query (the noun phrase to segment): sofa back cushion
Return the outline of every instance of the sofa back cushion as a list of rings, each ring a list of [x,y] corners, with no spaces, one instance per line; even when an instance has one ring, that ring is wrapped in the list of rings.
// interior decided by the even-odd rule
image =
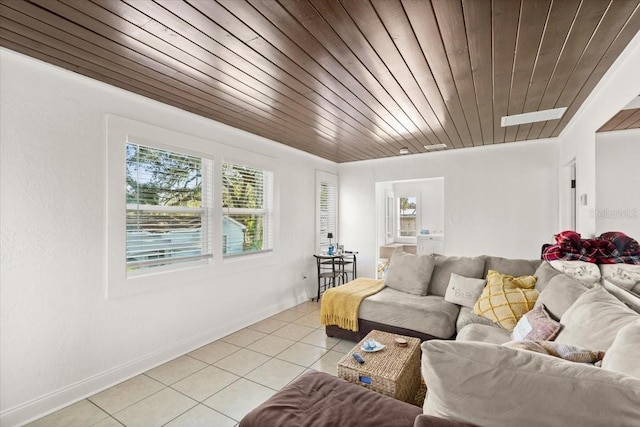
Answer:
[[[640,318],[639,314],[630,309],[614,296],[609,293],[600,284],[588,290],[578,298],[572,306],[559,318],[563,328],[556,338],[557,342],[594,350],[607,351],[613,342],[618,332],[623,326]]]
[[[422,343],[422,372],[428,391],[423,408],[425,414],[494,427],[521,425],[526,426],[599,426],[615,424],[622,426],[636,425],[640,415],[640,379],[585,364],[572,362],[547,355],[493,344],[473,342],[431,340]]]
[[[562,316],[574,303],[578,298],[588,290],[586,286],[573,277],[561,273],[550,280],[548,285],[541,291],[539,297],[534,306],[534,308],[544,304],[552,318],[559,320]]]
[[[451,272],[469,278],[475,278],[479,279],[483,278],[485,260],[483,256],[473,257],[465,257],[453,256],[435,255],[434,259],[435,263],[428,289],[428,293],[432,295],[445,296],[451,277]]]
[[[396,251],[392,256],[390,262],[385,278],[385,285],[393,289],[416,295],[426,295],[434,267],[434,258],[433,254],[423,255],[416,255],[400,251]]]
[[[617,334],[612,345],[605,354],[602,363],[602,368],[622,373],[628,375],[636,377],[640,379],[640,362],[638,359],[640,356],[640,318],[621,328]]]
[[[500,272],[502,274],[518,277],[519,276],[532,276],[543,261],[541,260],[509,259],[493,256],[486,256],[485,258],[484,277],[487,277],[488,272],[491,270]]]
[[[537,279],[535,289],[541,292],[547,287],[552,278],[562,273],[551,266],[548,261],[543,261],[533,274]]]

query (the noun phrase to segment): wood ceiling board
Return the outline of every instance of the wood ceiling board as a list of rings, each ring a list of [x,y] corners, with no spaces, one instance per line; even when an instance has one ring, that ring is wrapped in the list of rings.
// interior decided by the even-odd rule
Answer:
[[[571,27],[582,0],[554,0],[551,4],[551,8],[547,18],[541,43],[523,110],[525,112],[537,111],[548,83],[555,69],[556,62],[562,50],[564,44],[557,40],[565,40]],[[518,127],[517,141],[530,139],[529,133],[533,124],[523,124]]]
[[[307,46],[315,46],[318,52],[324,52],[324,54],[333,56],[338,63],[333,62],[334,67],[339,63],[349,63],[350,67],[365,74],[369,74],[364,67],[357,67],[358,60],[332,29],[326,26],[323,19],[311,5],[303,1],[295,4],[295,8],[291,10],[286,9],[287,3],[283,1],[282,8],[271,3],[255,2],[256,7],[279,26],[290,25],[292,20],[298,22],[300,26],[299,31],[303,34],[309,34]],[[369,75],[370,79],[374,78]]]
[[[182,104],[159,95],[153,90],[147,91],[138,87],[125,83],[121,80],[116,80],[102,74],[85,69],[78,65],[69,63],[60,59],[61,56],[59,51],[53,51],[53,56],[31,48],[30,45],[41,47],[38,43],[15,34],[9,36],[13,39],[7,39],[5,30],[0,30],[0,36],[5,46],[33,57],[74,72],[112,85],[131,92],[140,94],[149,98],[204,117],[220,120],[220,116],[212,117],[209,111],[203,111],[193,107],[193,104]],[[281,133],[272,131],[266,128],[263,130],[259,127],[260,131],[259,135],[269,139],[277,138],[282,139],[283,137]],[[233,127],[240,128],[246,124],[233,117],[222,114],[222,119],[227,120]]]
[[[345,1],[343,5],[347,13],[360,31],[359,43],[354,46],[349,42],[349,47],[361,61],[375,76],[409,116],[420,132],[417,136],[417,152],[424,152],[423,145],[447,144],[451,147],[451,142],[440,122],[416,81],[403,58],[376,10],[371,3],[358,1]],[[334,30],[343,36],[348,41],[354,40],[349,34],[344,34],[347,26],[337,26]],[[401,9],[394,13],[404,13]],[[316,0],[317,5],[323,3]]]
[[[491,7],[491,0],[463,0],[463,8],[467,39],[469,47],[469,54],[476,95],[476,100],[480,122],[483,144],[493,144],[493,101],[492,60],[492,48]]]
[[[639,119],[640,121],[640,109],[626,109],[618,112],[618,113],[602,126],[599,128],[597,132],[607,132],[612,131],[629,129],[636,128],[640,126]]]
[[[424,98],[429,108],[444,131],[444,136],[438,135],[438,139],[447,141],[448,148],[459,148],[463,146],[460,137],[429,66],[427,62],[401,2],[397,0],[373,0],[372,3],[406,65],[417,85],[417,92]],[[432,126],[432,130],[437,133],[437,127]]]
[[[571,29],[564,43],[563,49],[557,61],[556,66],[547,86],[538,110],[543,110],[571,106],[569,105],[559,105],[557,101],[561,93],[588,45],[609,5],[609,1],[583,1],[577,13]],[[540,138],[546,122],[537,122],[532,125],[529,135],[534,139]]]
[[[626,119],[621,122],[619,126],[620,128],[625,129],[637,128],[639,124],[638,122],[640,119],[640,109],[634,109],[636,110],[631,110],[632,114]]]
[[[197,0],[0,0],[1,45],[136,93],[337,162],[395,156],[403,146],[414,152],[425,152],[422,146],[444,141],[449,149],[559,134],[639,29],[638,0],[597,1],[593,0],[298,0],[205,1]],[[500,118],[504,115],[556,107],[570,102],[565,116],[558,121],[500,128]]]
[[[501,143],[505,141],[506,128],[501,126],[501,117],[508,115],[509,95],[511,90],[511,86],[520,12],[520,2],[509,0],[497,0],[492,2],[493,57],[493,81],[494,143]]]
[[[509,93],[508,115],[513,115],[525,113],[524,106],[538,55],[547,18],[550,11],[551,0],[530,0],[521,2],[520,15],[510,94]],[[508,126],[505,132],[505,142],[512,142],[516,140],[519,126]]]
[[[640,5],[635,9],[633,14],[597,65],[587,81],[583,86],[573,103],[569,107],[560,121],[552,136],[558,136],[592,91],[620,54],[628,44],[640,30]]]
[[[361,99],[348,88],[346,82],[337,79],[320,65],[301,48],[289,38],[281,35],[270,40],[264,38],[270,34],[279,34],[280,30],[268,20],[245,2],[232,2],[224,3],[231,13],[255,30],[262,29],[264,34],[250,42],[251,46],[257,50],[263,51],[271,57],[286,58],[287,66],[293,66],[299,68],[312,77],[310,87],[314,90],[326,90],[326,98],[336,103],[342,104],[346,109],[351,109],[350,114],[371,123],[376,129],[376,134],[380,135],[386,143],[391,145],[398,149],[406,145],[404,139],[384,119],[380,117]],[[208,17],[217,16],[221,11],[217,9],[220,5],[210,2],[197,3],[197,5]],[[373,99],[366,89],[361,89],[367,101]],[[297,40],[297,36],[292,38]]]
[[[190,53],[165,41],[144,29],[131,24],[129,20],[153,27],[155,22],[134,9],[121,4],[120,13],[124,13],[127,20],[123,20],[103,8],[88,2],[70,2],[69,5],[79,8],[73,11],[67,9],[59,8],[57,12],[73,16],[79,22],[96,31],[101,31],[104,36],[114,41],[120,40],[131,46],[139,49],[138,53],[142,53],[154,57],[154,59],[174,68],[176,73],[185,73],[202,82],[206,83],[212,96],[212,100],[217,103],[223,102],[229,105],[238,105],[240,109],[239,114],[244,115],[250,112],[265,121],[265,125],[275,123],[281,126],[282,131],[296,135],[303,140],[314,139],[314,134],[320,138],[317,142],[331,143],[330,136],[315,128],[302,127],[289,117],[282,117],[275,114],[270,105],[226,84],[221,80],[224,76],[216,69]],[[110,28],[106,28],[102,22],[108,22]],[[311,149],[316,150],[318,145],[313,145]],[[131,34],[136,35],[137,39],[132,39]],[[245,87],[250,92],[253,88]],[[250,130],[250,125],[243,128]],[[346,153],[351,151],[344,147]],[[146,47],[141,47],[141,41]],[[76,15],[77,11],[83,15]],[[358,155],[357,151],[351,154]],[[309,129],[313,134],[309,135]],[[101,22],[95,21],[100,18]]]
[[[282,94],[284,98],[276,101],[283,104],[293,103],[296,109],[298,105],[307,108],[300,113],[307,115],[318,115],[320,120],[324,119],[334,127],[338,124],[343,124],[340,128],[340,137],[350,141],[354,140],[366,142],[373,140],[383,141],[379,136],[333,104],[285,71],[269,61],[253,49],[249,49],[245,44],[215,23],[190,6],[186,7],[181,2],[169,1],[161,1],[162,7],[175,16],[180,15],[185,23],[179,23],[181,31],[192,41],[197,41],[201,46],[205,46],[214,41],[220,46],[215,48],[216,54],[231,66],[246,74],[249,78],[254,79]],[[236,25],[234,29],[236,36],[246,34],[250,30],[243,30],[243,25]],[[152,15],[156,19],[163,19],[157,13]],[[231,19],[224,19],[227,25],[231,25]],[[381,155],[396,155],[386,151]],[[153,13],[145,7],[145,13]],[[251,32],[254,36],[258,37],[256,33]],[[192,24],[187,26],[186,21]],[[138,5],[137,1],[131,3]],[[160,10],[154,9],[161,14]],[[225,67],[224,63],[219,66]]]
[[[262,77],[268,79],[271,86],[253,77],[237,67],[251,68],[252,74],[258,74],[262,71],[246,61],[236,66],[228,63],[220,57],[216,56],[201,46],[208,46],[216,52],[229,52],[227,49],[210,39],[203,33],[190,26],[169,12],[151,2],[133,1],[130,5],[140,7],[145,14],[153,19],[144,27],[150,31],[154,28],[159,28],[154,33],[157,37],[165,27],[185,35],[188,39],[178,35],[172,36],[172,40],[180,40],[182,49],[189,52],[194,56],[205,60],[219,70],[213,77],[218,80],[239,91],[243,92],[279,112],[285,117],[289,117],[289,122],[302,122],[303,126],[314,129],[326,138],[331,139],[335,138],[333,123],[327,120],[320,114],[315,113],[306,106],[279,92],[284,90],[290,94],[295,92],[263,73]],[[345,132],[341,132],[338,139],[357,139],[361,136]],[[152,23],[156,25],[147,25]]]
[[[472,141],[474,146],[483,145],[483,141],[476,99],[474,82],[471,76],[471,68],[462,5],[459,1],[441,0],[433,0],[432,3],[435,16],[440,32],[454,80],[464,113],[464,117],[470,132]]]
[[[464,147],[472,147],[473,143],[451,70],[435,16],[430,2],[407,0],[402,0],[402,5],[405,10],[422,51],[433,75],[445,104],[456,128]]]
[[[555,105],[562,106],[570,106],[576,98],[580,90],[593,72],[596,66],[610,47],[626,23],[627,18],[631,15],[638,6],[638,2],[630,0],[611,2],[594,32],[593,36],[576,65],[561,93]],[[562,130],[557,128],[560,123],[548,122],[539,136],[545,138],[553,135],[555,130],[558,129],[556,135]]]
[[[400,2],[396,1],[378,1],[369,5],[370,13],[376,14],[378,25],[359,24],[364,33],[378,53],[380,57],[393,76],[394,80],[402,89],[427,124],[426,130],[433,136],[429,138],[433,144],[444,144],[451,148],[453,144],[450,133],[457,139],[457,133],[446,122],[446,116],[436,114],[436,109],[442,102],[432,77],[428,86],[431,90],[430,97],[436,106],[432,106],[429,98],[420,84],[417,77],[420,72],[431,74],[421,54],[419,46]],[[360,16],[358,9],[352,10],[352,5],[367,5],[367,3],[350,2],[350,13],[355,16]],[[412,69],[410,62],[417,56],[422,60],[417,69]]]
[[[308,2],[302,1],[295,4],[296,9],[290,11],[272,2],[255,1],[251,3],[278,28],[296,29],[292,39],[297,41],[301,48],[319,61],[320,65],[338,81],[345,82],[359,97],[366,96],[365,102],[373,112],[391,126],[398,136],[394,138],[400,143],[402,147],[408,146],[416,150],[423,147],[416,140],[424,137],[416,126],[377,79],[368,70],[351,51],[348,47]],[[359,33],[348,16],[338,4],[336,9],[344,13],[334,18],[349,22],[349,28],[354,29],[354,36]],[[367,83],[369,87],[364,86],[363,81]],[[364,115],[368,113],[361,110]],[[352,42],[357,43],[357,39]]]

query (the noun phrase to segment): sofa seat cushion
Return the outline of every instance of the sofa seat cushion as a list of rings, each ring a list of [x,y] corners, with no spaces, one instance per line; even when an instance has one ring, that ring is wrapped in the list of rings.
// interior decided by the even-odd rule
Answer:
[[[419,407],[383,395],[323,372],[311,372],[301,376],[254,409],[241,420],[239,427],[260,427],[269,426],[314,427],[337,426],[349,427],[372,426],[412,427],[415,419],[421,412]]]
[[[479,324],[471,324],[462,328],[458,333],[456,340],[458,341],[481,342],[496,344],[503,344],[511,340],[510,332],[495,325],[494,326]]]
[[[454,341],[432,340],[422,344],[422,371],[428,390],[423,409],[425,414],[436,416],[445,416],[456,420],[470,422],[483,426],[501,427],[524,426],[636,426],[640,416],[640,379],[585,364],[568,361],[548,355],[491,344]]]
[[[472,308],[465,307],[461,307],[460,312],[456,321],[456,329],[459,333],[466,325],[475,324],[482,324],[484,325],[495,326],[493,321],[485,317],[474,314]]]
[[[450,338],[456,333],[455,326],[460,306],[445,301],[444,297],[431,295],[425,296],[417,296],[389,288],[385,288],[381,291],[363,300],[359,309],[359,318],[384,324],[416,331],[441,338]]]

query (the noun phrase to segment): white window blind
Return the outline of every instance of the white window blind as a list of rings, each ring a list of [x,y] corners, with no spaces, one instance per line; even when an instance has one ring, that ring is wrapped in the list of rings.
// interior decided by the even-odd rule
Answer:
[[[224,256],[238,255],[273,250],[273,172],[230,163],[223,163],[222,169],[223,195],[223,246],[222,251]]]
[[[179,263],[200,261],[212,257],[212,176],[213,164],[212,160],[136,144],[128,143],[126,149],[126,255],[128,272],[173,265]]]
[[[337,238],[336,219],[337,215],[336,208],[336,184],[322,181],[318,184],[320,185],[319,200],[319,220],[320,246],[321,250],[327,249],[330,244],[330,239],[327,237],[328,233],[332,233],[334,237],[331,239],[331,243],[335,244]]]

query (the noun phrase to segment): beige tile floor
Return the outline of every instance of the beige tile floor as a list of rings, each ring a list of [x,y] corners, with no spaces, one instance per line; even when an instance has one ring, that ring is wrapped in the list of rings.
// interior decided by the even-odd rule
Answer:
[[[193,351],[27,425],[29,426],[64,427],[80,426],[85,427],[140,426],[195,427],[200,426],[235,427],[243,416],[287,384],[308,370],[317,370],[335,375],[339,359],[351,349],[355,343],[326,336],[319,322],[319,303],[306,302],[268,318]]]

